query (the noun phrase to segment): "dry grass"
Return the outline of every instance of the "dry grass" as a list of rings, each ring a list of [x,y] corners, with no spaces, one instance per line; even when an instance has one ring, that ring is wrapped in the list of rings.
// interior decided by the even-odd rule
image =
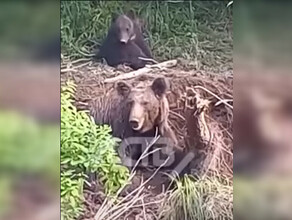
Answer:
[[[125,196],[118,196],[114,198],[107,197],[100,205],[94,219],[99,220],[114,219],[112,220],[127,219],[133,217],[140,219],[155,220],[179,220],[184,219],[188,220],[219,219],[233,219],[233,186],[225,179],[220,181],[218,178],[204,178],[197,180],[195,180],[191,177],[186,176],[180,181],[175,180],[175,189],[166,191],[159,194],[154,194],[147,190],[145,186],[148,181],[154,176],[155,172],[153,176],[146,180],[141,182],[137,188]]]
[[[196,180],[191,177],[185,176],[181,181],[175,181],[176,187],[173,191],[170,191],[164,203],[161,207],[161,213],[158,219],[167,220],[184,220],[203,220],[224,219],[229,220],[233,219],[233,188],[231,184],[225,179],[221,181],[217,178],[207,178],[207,177]]]

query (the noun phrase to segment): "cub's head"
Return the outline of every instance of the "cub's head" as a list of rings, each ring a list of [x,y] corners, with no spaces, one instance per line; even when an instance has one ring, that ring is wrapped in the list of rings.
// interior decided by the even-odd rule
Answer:
[[[116,88],[119,95],[123,96],[126,103],[129,107],[129,114],[128,121],[131,128],[136,131],[143,133],[148,131],[160,125],[166,121],[168,117],[169,107],[167,99],[165,95],[168,89],[168,83],[166,79],[162,77],[159,77],[154,80],[150,86],[138,85],[134,87],[131,86],[125,82],[121,81],[116,83]]]
[[[124,14],[120,15],[118,15],[114,14],[112,18],[112,24],[111,29],[117,37],[120,43],[125,44],[129,43],[127,42],[133,40],[134,40],[136,36],[135,33],[134,24],[134,20],[130,19],[132,18]]]

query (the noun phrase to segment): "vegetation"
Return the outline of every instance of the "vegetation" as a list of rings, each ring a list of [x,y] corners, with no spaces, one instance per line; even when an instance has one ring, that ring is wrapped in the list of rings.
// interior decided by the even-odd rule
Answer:
[[[107,32],[111,22],[111,16],[113,12],[121,13],[126,12],[129,8],[135,12],[138,16],[146,21],[147,27],[146,39],[149,43],[153,52],[154,56],[157,60],[163,60],[180,57],[193,61],[197,68],[207,68],[218,71],[224,71],[232,69],[232,56],[233,48],[232,43],[233,39],[232,34],[232,10],[227,6],[228,1],[167,1],[127,1],[122,3],[118,1],[63,1],[61,4],[61,22],[62,54],[72,59],[90,57],[95,49],[95,45],[100,45]]]
[[[84,183],[87,179],[89,173],[98,173],[99,180],[103,183],[107,194],[114,194],[121,186],[125,184],[129,176],[128,169],[120,164],[120,160],[115,150],[117,140],[110,135],[111,131],[109,125],[97,126],[95,123],[88,115],[85,111],[77,111],[76,107],[72,105],[72,97],[75,88],[74,84],[69,82],[66,87],[62,87],[61,100],[61,192],[62,214],[63,219],[74,219],[80,215],[83,209],[82,203],[83,201],[83,191]]]
[[[61,37],[62,55],[70,60],[74,60],[82,58],[90,58],[106,36],[111,20],[112,12],[125,13],[129,9],[133,10],[139,17],[146,21],[146,29],[145,36],[156,59],[160,61],[175,58],[185,58],[198,69],[205,69],[217,72],[224,72],[233,69],[232,55],[233,51],[232,20],[232,10],[227,6],[229,1],[126,1],[122,2],[118,1],[61,1]],[[85,112],[77,112],[75,108],[71,103],[70,98],[74,91],[74,87],[69,86],[62,93],[62,129],[61,136],[62,144],[61,148],[62,159],[62,198],[63,218],[68,219],[78,216],[82,209],[80,197],[82,197],[81,190],[88,172],[98,172],[107,190],[113,193],[128,179],[128,173],[121,166],[117,165],[119,161],[114,151],[116,140],[109,135],[110,129],[106,126],[96,126]],[[185,177],[180,181],[176,181],[176,189],[169,192],[160,210],[161,218],[173,220],[178,219],[232,219],[232,184],[213,178],[206,178],[194,181],[192,177]],[[103,217],[109,215],[117,218],[132,205],[139,205],[138,201],[143,200],[139,195],[130,201],[122,200],[116,204],[105,202],[99,210]]]
[[[33,174],[45,177],[47,181],[54,183],[57,188],[59,185],[59,170],[60,166],[59,153],[60,155],[59,140],[60,136],[58,126],[54,125],[48,125],[40,124],[30,118],[26,117],[15,112],[7,111],[0,111],[0,120],[3,125],[6,125],[0,127],[0,165],[1,169],[0,180],[0,216],[10,208],[11,208],[10,203],[13,195],[12,191],[13,183],[18,183],[22,176],[26,174],[31,175]]]
[[[176,188],[171,192],[162,208],[161,213],[161,219],[169,220],[186,219],[190,220],[213,219],[224,219],[229,220],[233,219],[233,209],[232,202],[233,188],[229,182],[224,181],[220,181],[216,178],[207,178],[207,177],[197,180],[190,176],[186,176],[180,181],[175,181]]]

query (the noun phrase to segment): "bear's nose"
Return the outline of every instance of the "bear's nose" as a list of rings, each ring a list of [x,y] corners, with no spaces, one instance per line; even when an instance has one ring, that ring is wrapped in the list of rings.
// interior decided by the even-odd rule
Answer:
[[[123,44],[126,44],[127,42],[127,40],[126,39],[122,39],[119,41]]]
[[[130,124],[133,129],[135,130],[139,128],[139,122],[137,120],[133,119],[131,121],[130,119]]]

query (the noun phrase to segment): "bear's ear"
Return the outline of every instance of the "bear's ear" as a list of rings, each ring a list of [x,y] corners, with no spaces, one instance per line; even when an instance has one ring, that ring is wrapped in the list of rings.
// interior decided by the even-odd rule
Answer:
[[[114,14],[113,12],[111,18],[112,16],[112,22],[114,23],[118,17],[119,15],[119,14],[114,12]]]
[[[147,24],[146,20],[142,19],[139,19],[138,22],[140,28],[143,33],[147,28]]]
[[[165,94],[168,88],[169,88],[168,83],[168,81],[163,77],[160,77],[156,78],[153,82],[151,86],[151,88],[158,97],[160,97],[164,94]]]
[[[134,21],[136,18],[135,12],[133,10],[129,10],[126,14],[130,19]]]
[[[115,85],[116,90],[117,90],[119,95],[126,96],[130,93],[131,89],[131,86],[125,82],[123,81],[118,81]]]

